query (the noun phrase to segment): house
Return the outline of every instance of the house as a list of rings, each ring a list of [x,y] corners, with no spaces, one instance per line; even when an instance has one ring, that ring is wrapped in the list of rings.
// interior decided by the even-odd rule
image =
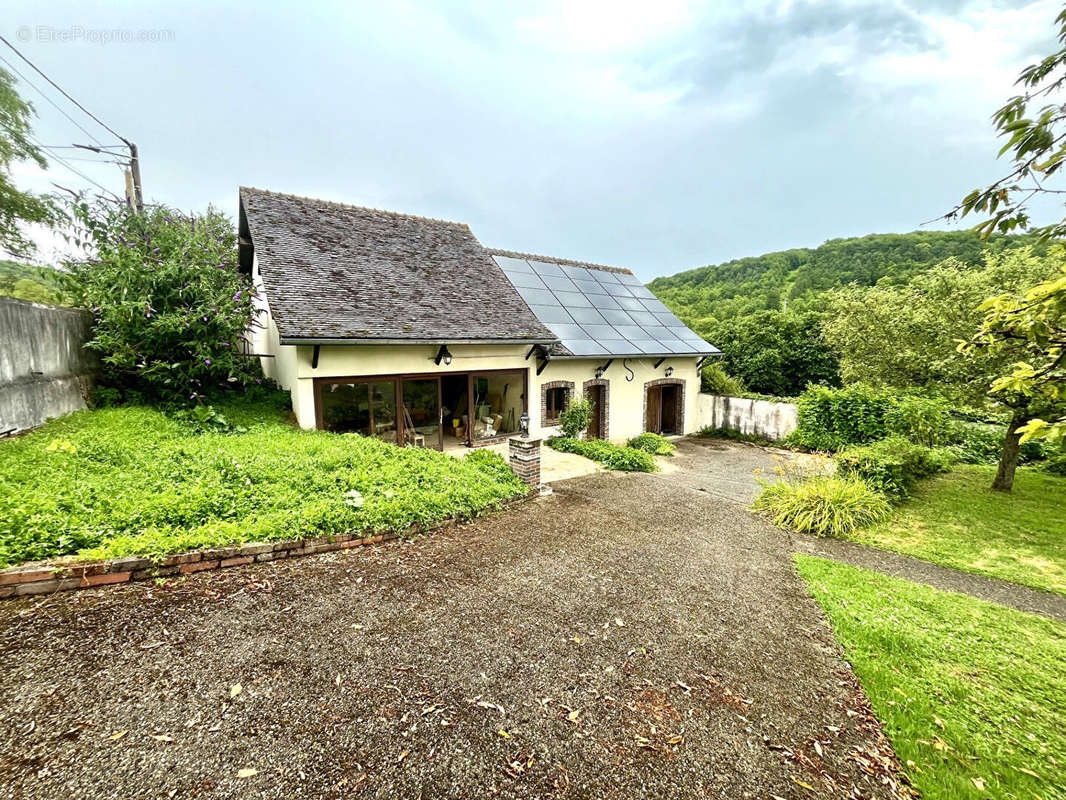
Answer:
[[[400,444],[442,449],[495,443],[519,432],[526,413],[531,435],[549,435],[556,431],[560,414],[579,393],[592,401],[594,412],[588,436],[621,441],[647,430],[668,435],[693,431],[701,362],[718,351],[682,324],[629,270],[483,247],[467,225],[248,188],[240,188],[240,264],[257,286],[260,313],[252,343],[266,374],[291,393],[294,411],[301,427],[360,433]]]

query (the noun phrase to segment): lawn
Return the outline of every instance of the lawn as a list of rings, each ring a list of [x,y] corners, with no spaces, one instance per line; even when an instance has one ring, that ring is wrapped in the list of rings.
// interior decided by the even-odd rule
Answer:
[[[525,492],[524,486],[497,455],[485,452],[463,461],[432,450],[401,448],[370,438],[296,429],[286,422],[284,410],[268,403],[243,403],[222,409],[229,421],[247,430],[232,432],[202,431],[199,427],[145,407],[126,407],[78,412],[52,422],[23,437],[0,443],[0,566],[69,554],[92,559],[134,554],[153,557],[198,547],[372,531],[398,530],[452,516],[469,517]]]
[[[960,800],[964,798],[1066,798],[1066,626],[1034,615],[822,559],[796,555],[797,568],[828,619],[910,777],[925,800]]]
[[[914,491],[913,497],[899,506],[888,521],[847,534],[847,538],[868,545],[907,554],[925,560],[1066,595],[1066,479],[1032,468],[1019,468],[1012,494],[991,492],[993,467],[960,465],[950,473],[923,481]]]

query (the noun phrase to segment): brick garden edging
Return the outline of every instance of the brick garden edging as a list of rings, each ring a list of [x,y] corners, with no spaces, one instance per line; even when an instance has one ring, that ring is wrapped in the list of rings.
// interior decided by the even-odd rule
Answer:
[[[40,562],[22,565],[0,570],[0,598],[16,597],[103,586],[110,586],[271,561],[280,559],[348,549],[406,538],[454,526],[464,520],[452,517],[425,526],[415,525],[402,532],[389,532],[364,536],[342,534],[312,539],[300,539],[277,542],[253,542],[174,554],[158,562],[145,557],[129,556],[93,562],[48,563]],[[536,491],[503,502],[504,507],[535,497]]]

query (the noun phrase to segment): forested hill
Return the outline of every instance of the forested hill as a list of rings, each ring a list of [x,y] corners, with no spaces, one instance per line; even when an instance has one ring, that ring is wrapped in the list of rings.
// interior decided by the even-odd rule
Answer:
[[[1031,237],[1021,236],[995,236],[984,242],[972,231],[921,231],[905,234],[873,234],[861,237],[829,240],[818,247],[780,251],[686,271],[672,276],[656,279],[647,285],[689,324],[708,323],[765,310],[804,309],[819,292],[852,283],[872,285],[883,279],[892,283],[904,283],[923,270],[951,256],[970,265],[978,265],[985,250],[999,250],[1032,243]]]

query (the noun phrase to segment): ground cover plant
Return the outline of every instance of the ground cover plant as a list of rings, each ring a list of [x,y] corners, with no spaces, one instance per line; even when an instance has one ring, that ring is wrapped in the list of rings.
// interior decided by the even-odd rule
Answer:
[[[1023,584],[1066,595],[1066,479],[1045,470],[1027,467],[1019,468],[1013,493],[1007,496],[989,489],[994,467],[959,465],[950,473],[931,478],[916,487],[911,498],[897,507],[887,522],[851,531],[846,538],[880,548],[895,551],[959,569]]]
[[[196,547],[399,529],[452,516],[469,517],[525,493],[526,487],[500,459],[485,453],[461,460],[429,449],[401,448],[372,438],[293,429],[277,405],[261,402],[223,405],[214,412],[226,422],[174,418],[149,407],[130,406],[78,412],[51,422],[24,437],[0,443],[0,566],[63,555],[96,558],[130,555],[158,556]]]
[[[628,446],[655,455],[670,456],[675,452],[676,448],[674,444],[664,437],[659,434],[648,432],[639,435],[629,440]]]
[[[1063,776],[1066,753],[1066,625],[972,598],[816,558],[796,556],[798,569],[830,623],[910,777],[925,800],[962,800],[995,797],[1039,798],[1051,800],[1066,798]]]
[[[630,447],[616,445],[603,440],[579,440],[575,438],[559,436],[547,439],[547,445],[558,451],[574,453],[601,463],[610,470],[637,472],[654,472],[657,468],[653,456],[646,452]]]

